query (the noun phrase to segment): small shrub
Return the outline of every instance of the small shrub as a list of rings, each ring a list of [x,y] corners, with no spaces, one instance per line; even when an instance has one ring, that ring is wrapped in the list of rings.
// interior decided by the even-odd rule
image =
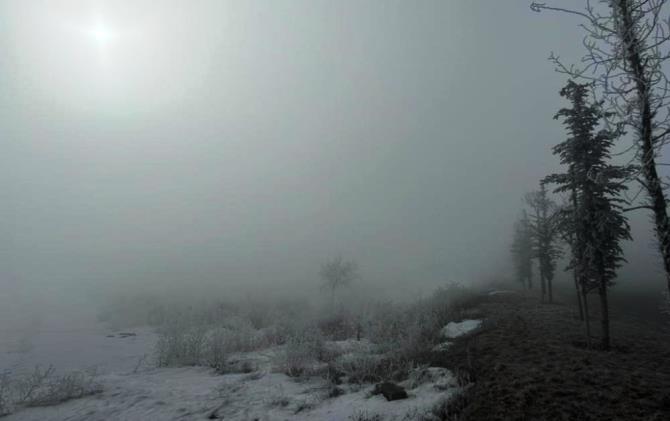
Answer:
[[[281,371],[291,377],[300,377],[307,374],[313,374],[319,362],[323,362],[326,352],[324,340],[319,330],[313,327],[307,327],[287,339],[281,363]]]
[[[365,383],[374,383],[380,381],[389,375],[385,370],[383,359],[380,355],[346,355],[334,362],[338,371],[344,374],[348,383],[362,384]]]
[[[388,380],[395,381],[399,381],[404,380],[413,368],[413,363],[410,361],[405,361],[392,354],[391,355],[349,354],[337,359],[334,363],[335,371],[341,373],[348,383],[353,384],[360,384],[375,383]]]
[[[11,414],[13,409],[11,393],[9,375],[10,375],[9,371],[3,371],[0,375],[0,417],[5,416]]]
[[[319,329],[323,335],[333,340],[343,340],[355,337],[359,331],[357,322],[348,314],[342,312],[320,319],[317,324]]]
[[[33,371],[26,375],[11,377],[11,373],[7,371],[0,374],[0,416],[10,415],[16,408],[23,406],[43,406],[56,405],[69,400],[83,397],[101,392],[102,388],[95,380],[95,372],[73,372],[57,375],[51,366],[44,369],[37,365]]]
[[[198,365],[202,363],[205,350],[207,336],[205,328],[197,326],[190,326],[178,323],[173,323],[161,329],[156,345],[156,360],[158,367],[167,367],[190,366]]]
[[[418,418],[419,421],[435,421],[439,420],[450,421],[459,421],[467,419],[464,412],[469,404],[469,401],[466,394],[461,391],[452,396],[443,399],[435,405],[433,407],[428,413]]]
[[[263,332],[256,330],[249,320],[238,317],[234,317],[227,320],[215,331],[220,340],[224,342],[227,353],[242,352],[251,352],[266,347],[269,343]]]
[[[36,393],[33,394],[30,399],[23,403],[27,406],[46,406],[55,405],[70,400],[102,392],[101,386],[94,381],[94,377],[85,373],[79,372],[72,372],[66,374],[48,377],[44,383],[38,387]]]
[[[220,331],[212,332],[207,343],[206,362],[207,366],[213,368],[217,373],[222,374],[226,372],[226,363],[228,354],[227,349],[226,336],[224,332]]]

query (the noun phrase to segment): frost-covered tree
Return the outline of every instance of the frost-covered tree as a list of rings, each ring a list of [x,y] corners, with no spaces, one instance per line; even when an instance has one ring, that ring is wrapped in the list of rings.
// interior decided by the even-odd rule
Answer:
[[[525,288],[532,289],[532,270],[533,248],[533,243],[530,222],[526,210],[522,210],[521,215],[514,225],[514,234],[511,251],[517,277],[519,281]]]
[[[345,260],[340,256],[335,258],[322,264],[319,273],[323,283],[322,287],[330,293],[331,305],[334,309],[336,291],[351,284],[358,276],[358,266],[355,261]]]
[[[556,222],[556,213],[558,209],[555,202],[550,199],[547,194],[546,188],[543,183],[540,183],[540,189],[534,192],[528,193],[525,198],[526,202],[531,209],[530,224],[533,243],[534,255],[538,262],[539,273],[541,289],[541,301],[553,302],[553,288],[552,284],[555,272],[556,262],[561,255],[561,251],[558,245],[559,236],[558,225]]]
[[[571,266],[575,268],[576,277],[580,285],[585,303],[588,292],[596,290],[600,298],[602,333],[602,344],[605,349],[609,348],[609,316],[607,292],[623,259],[623,254],[620,244],[622,240],[630,239],[630,230],[621,205],[627,202],[620,197],[627,188],[624,182],[635,169],[631,166],[619,166],[610,164],[611,156],[610,150],[619,134],[606,129],[597,130],[605,116],[601,102],[589,102],[589,84],[578,84],[570,80],[559,94],[571,102],[571,107],[560,109],[555,118],[562,118],[569,135],[567,139],[554,147],[553,152],[560,157],[560,162],[567,167],[566,172],[547,176],[544,182],[558,185],[554,192],[570,193],[572,206],[562,212],[567,223],[561,224],[563,231],[567,230],[572,238],[572,257]]]
[[[583,19],[581,27],[585,32],[583,44],[586,50],[579,66],[563,64],[557,56],[552,53],[551,58],[556,65],[558,71],[593,84],[606,101],[607,110],[611,112],[611,122],[630,127],[634,136],[635,158],[639,165],[640,177],[634,177],[646,193],[646,203],[642,207],[652,211],[655,232],[665,271],[667,288],[670,292],[670,222],[668,218],[667,195],[658,169],[661,150],[670,140],[670,81],[666,75],[670,57],[670,19],[667,18],[670,0],[586,0],[582,10],[573,10],[560,7],[557,0],[555,6],[532,2],[531,9],[535,11],[550,10],[569,13]]]

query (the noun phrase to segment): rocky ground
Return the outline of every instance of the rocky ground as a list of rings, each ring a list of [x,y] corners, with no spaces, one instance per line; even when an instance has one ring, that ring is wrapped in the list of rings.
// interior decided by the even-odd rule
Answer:
[[[653,323],[642,318],[615,315],[612,325],[613,350],[607,351],[586,348],[584,332],[573,306],[562,303],[539,305],[536,294],[505,293],[492,295],[476,306],[485,320],[483,327],[465,340],[457,341],[443,356],[443,364],[461,377],[469,378],[473,382],[466,392],[454,399],[445,411],[445,420],[670,420],[670,336],[663,323]],[[598,315],[594,312],[593,332],[599,333]],[[573,303],[567,295],[565,302]],[[624,298],[618,303],[626,304]]]

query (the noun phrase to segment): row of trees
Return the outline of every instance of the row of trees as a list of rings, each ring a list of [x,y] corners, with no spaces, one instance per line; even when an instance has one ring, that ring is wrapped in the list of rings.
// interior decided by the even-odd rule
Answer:
[[[589,101],[591,85],[574,83],[571,79],[559,94],[570,101],[571,107],[560,109],[554,118],[562,119],[568,133],[568,138],[554,147],[553,151],[565,168],[565,172],[548,175],[542,180],[538,191],[527,195],[526,201],[533,212],[531,218],[527,218],[525,209],[517,222],[512,249],[519,279],[527,281],[533,258],[537,259],[540,276],[542,301],[553,301],[552,285],[557,259],[562,255],[558,242],[565,244],[570,250],[568,269],[573,271],[581,318],[585,321],[588,342],[591,338],[588,308],[588,295],[594,291],[598,294],[600,303],[602,335],[602,348],[610,348],[608,290],[613,283],[617,269],[624,259],[621,244],[622,240],[630,239],[630,229],[622,207],[628,202],[621,195],[627,188],[626,182],[637,169],[631,165],[615,165],[611,163],[611,149],[622,132],[601,128],[607,116],[602,102]],[[545,185],[552,185],[555,193],[562,194],[566,200],[560,207],[548,197]]]
[[[571,102],[571,108],[561,109],[555,117],[562,119],[570,137],[552,149],[566,169],[564,173],[550,175],[541,180],[541,189],[525,198],[532,211],[531,216],[524,210],[515,227],[512,249],[518,278],[528,287],[532,286],[533,259],[537,259],[543,300],[552,301],[552,282],[559,242],[570,250],[568,268],[573,273],[581,317],[586,321],[587,338],[591,338],[587,296],[593,292],[598,293],[601,311],[602,345],[606,350],[610,346],[607,292],[624,258],[621,247],[622,240],[630,239],[630,229],[623,212],[635,209],[651,210],[659,250],[666,276],[667,287],[670,292],[670,221],[668,217],[666,184],[661,180],[659,158],[661,150],[670,138],[670,82],[665,73],[665,64],[670,58],[670,19],[663,19],[668,0],[586,0],[584,10],[574,10],[533,2],[530,8],[538,13],[544,10],[569,14],[582,19],[580,27],[585,31],[583,46],[587,49],[578,66],[565,64],[553,52],[550,58],[558,72],[568,75],[570,80],[560,94]],[[612,148],[625,129],[633,136],[634,143],[628,150],[634,157],[625,165],[611,165]],[[546,184],[565,199],[559,207],[546,197]],[[625,191],[633,182],[639,185],[639,189],[629,201]],[[644,202],[625,208],[643,192]]]
[[[557,207],[555,202],[549,197],[544,183],[540,183],[539,190],[526,194],[525,202],[529,209],[522,209],[521,214],[515,225],[514,236],[511,249],[514,261],[517,277],[524,287],[529,289],[533,289],[533,261],[537,260],[542,302],[553,302],[553,282],[556,266],[556,261],[562,253],[558,240]]]

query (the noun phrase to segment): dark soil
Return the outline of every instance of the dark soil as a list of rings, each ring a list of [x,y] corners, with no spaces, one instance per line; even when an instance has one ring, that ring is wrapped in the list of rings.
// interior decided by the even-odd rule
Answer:
[[[612,323],[612,351],[606,351],[587,348],[583,326],[578,319],[574,308],[566,304],[540,304],[535,294],[501,294],[488,298],[478,306],[486,320],[481,331],[457,341],[444,357],[445,366],[453,370],[463,382],[472,382],[464,393],[449,405],[447,420],[670,420],[670,334],[659,325],[635,318],[615,317]],[[594,311],[592,326],[594,334],[600,333],[598,314]],[[459,361],[458,366],[453,366],[453,361]]]

